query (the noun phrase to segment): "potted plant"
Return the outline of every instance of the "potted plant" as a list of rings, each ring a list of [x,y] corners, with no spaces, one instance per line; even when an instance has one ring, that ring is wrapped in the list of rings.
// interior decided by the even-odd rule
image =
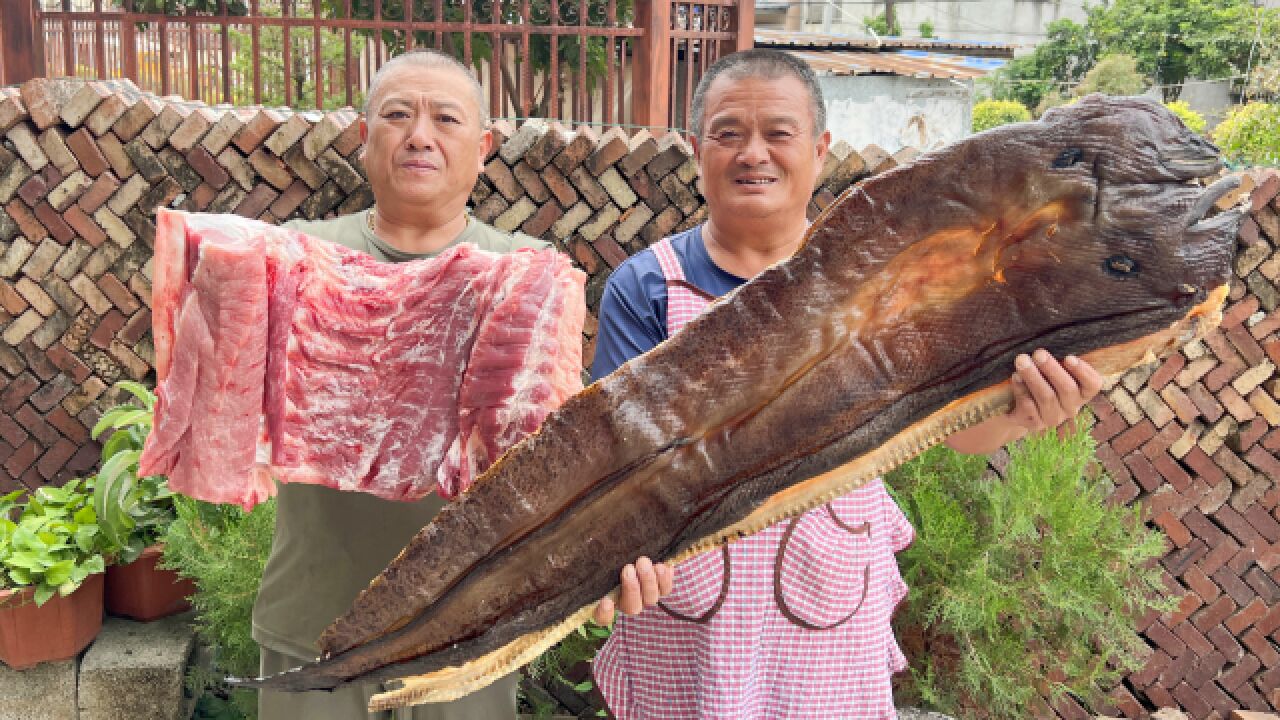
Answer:
[[[107,568],[105,601],[107,613],[145,621],[153,620],[190,609],[189,596],[196,590],[191,582],[158,565],[163,553],[161,538],[165,529],[175,518],[172,495],[163,476],[138,477],[138,459],[153,420],[155,397],[145,386],[131,382],[120,382],[116,387],[128,392],[141,404],[127,403],[108,410],[93,428],[92,436],[97,439],[111,432],[103,444],[102,463],[95,483],[93,503],[105,538],[113,554],[113,563]]]
[[[0,661],[19,671],[42,662],[73,658],[91,642],[101,628],[103,607],[103,541],[91,501],[92,479],[74,479],[61,487],[41,487],[22,501],[25,489],[0,497]]]

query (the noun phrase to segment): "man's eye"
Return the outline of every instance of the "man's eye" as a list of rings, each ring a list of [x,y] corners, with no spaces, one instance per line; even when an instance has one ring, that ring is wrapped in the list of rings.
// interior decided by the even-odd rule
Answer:
[[[438,121],[444,123],[459,124],[462,122],[457,117],[452,115],[447,114],[443,114],[439,116]]]
[[[770,137],[776,139],[784,140],[792,137],[792,133],[787,130],[777,130],[770,132]]]
[[[408,117],[408,113],[404,111],[398,110],[390,111],[384,114],[384,118],[391,119],[404,119]]]
[[[717,139],[722,140],[733,140],[739,138],[739,133],[736,131],[723,131],[717,134]]]

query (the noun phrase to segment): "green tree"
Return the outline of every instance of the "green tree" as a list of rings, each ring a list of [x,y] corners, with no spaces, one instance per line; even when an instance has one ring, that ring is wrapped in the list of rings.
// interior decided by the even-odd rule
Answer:
[[[1213,78],[1243,75],[1251,67],[1251,50],[1264,63],[1263,52],[1280,32],[1280,9],[1254,7],[1250,0],[1115,0],[1088,8],[1084,26],[1065,19],[1049,25],[1047,38],[1032,54],[1014,60],[992,77],[992,95],[998,99],[1015,99],[1030,107],[1042,106],[1046,95],[1056,91],[1063,96],[1105,55],[1121,53],[1135,57],[1138,72],[1161,86],[1165,100],[1177,99],[1183,82],[1192,77]]]
[[[1241,164],[1280,166],[1280,104],[1254,102],[1233,109],[1228,115],[1213,131],[1213,138],[1228,159]]]
[[[932,39],[934,36],[934,26],[932,22],[926,19],[919,24],[918,29],[921,38],[928,39]]]
[[[1207,124],[1203,116],[1194,110],[1184,101],[1179,100],[1165,103],[1165,106],[1181,119],[1187,128],[1197,133],[1203,133]]]

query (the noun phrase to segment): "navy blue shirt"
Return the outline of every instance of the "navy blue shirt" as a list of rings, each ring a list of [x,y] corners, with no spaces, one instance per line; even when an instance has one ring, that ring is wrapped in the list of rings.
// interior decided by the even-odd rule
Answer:
[[[646,249],[628,259],[609,276],[601,301],[595,353],[591,371],[593,379],[602,378],[630,359],[651,349],[667,338],[667,295],[665,279],[653,249]],[[688,282],[718,298],[744,283],[746,279],[727,272],[714,263],[707,252],[700,225],[670,238]]]

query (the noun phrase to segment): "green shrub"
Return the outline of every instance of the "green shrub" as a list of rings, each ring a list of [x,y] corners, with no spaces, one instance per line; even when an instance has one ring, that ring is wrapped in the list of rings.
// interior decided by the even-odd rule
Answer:
[[[1196,133],[1203,133],[1206,126],[1206,121],[1203,116],[1195,111],[1184,101],[1179,100],[1164,103],[1165,107],[1167,108],[1180,118],[1187,128]]]
[[[21,501],[27,490],[18,490],[0,497],[0,588],[34,588],[34,602],[43,606],[55,593],[65,596],[76,590],[89,575],[103,572],[105,568],[103,550],[105,545],[92,504],[92,479],[74,479],[60,487],[40,487]]]
[[[1028,121],[1032,120],[1030,111],[1018,101],[986,100],[975,104],[972,116],[972,124],[973,132],[979,132],[1005,124]]]
[[[251,616],[263,569],[271,547],[275,515],[275,500],[261,504],[248,513],[235,506],[212,504],[175,495],[174,502],[177,517],[164,536],[165,548],[164,565],[193,580],[198,590],[191,598],[196,611],[196,627],[203,640],[214,650],[213,673],[194,671],[187,680],[197,697],[211,691],[220,692],[222,675],[257,676],[260,650],[251,635]],[[231,700],[244,717],[256,717],[256,691],[236,690],[231,693]]]
[[[1147,84],[1143,75],[1138,71],[1136,58],[1123,54],[1111,54],[1100,59],[1085,75],[1072,92],[1077,98],[1095,92],[1110,95],[1126,96],[1140,94]]]
[[[1254,102],[1232,109],[1223,121],[1213,130],[1213,138],[1225,156],[1234,162],[1253,165],[1280,165],[1280,104]]]
[[[920,37],[926,39],[932,39],[934,36],[934,26],[931,21],[925,20],[919,24],[918,29]]]
[[[912,595],[895,619],[899,637],[918,640],[903,644],[915,657],[907,690],[917,700],[954,715],[980,708],[994,718],[1030,718],[1042,692],[1054,696],[1067,690],[1086,700],[1136,667],[1145,645],[1134,629],[1137,618],[1151,608],[1169,609],[1174,601],[1156,602],[1161,585],[1159,567],[1151,561],[1165,553],[1164,537],[1142,525],[1138,508],[1118,507],[1107,502],[1107,481],[1100,476],[1094,459],[1095,445],[1082,423],[1064,440],[1051,433],[1012,445],[1004,479],[988,474],[985,458],[960,455],[940,446],[890,474],[894,496],[917,530],[915,544],[899,555],[899,563]]]

